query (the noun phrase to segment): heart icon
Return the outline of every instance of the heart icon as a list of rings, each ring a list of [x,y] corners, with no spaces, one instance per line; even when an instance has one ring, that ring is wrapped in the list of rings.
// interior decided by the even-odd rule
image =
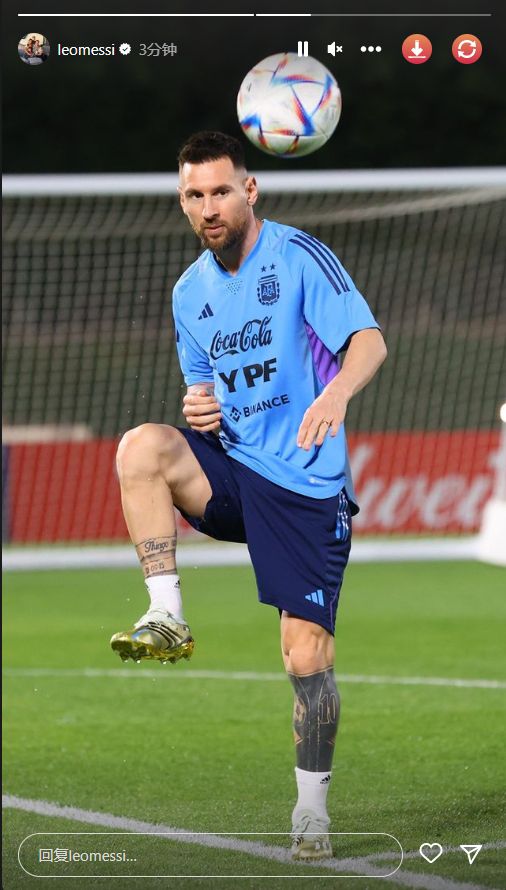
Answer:
[[[419,851],[421,855],[425,860],[431,864],[435,862],[442,854],[443,850],[442,846],[438,843],[428,844],[430,843],[425,843],[420,846]]]

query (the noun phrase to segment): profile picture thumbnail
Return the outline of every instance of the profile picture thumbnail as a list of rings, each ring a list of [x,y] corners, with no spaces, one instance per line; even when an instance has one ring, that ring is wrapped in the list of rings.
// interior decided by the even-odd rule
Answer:
[[[39,65],[46,61],[50,53],[50,46],[48,40],[44,35],[34,32],[30,32],[21,38],[18,44],[18,53],[20,58],[25,64],[32,65]]]

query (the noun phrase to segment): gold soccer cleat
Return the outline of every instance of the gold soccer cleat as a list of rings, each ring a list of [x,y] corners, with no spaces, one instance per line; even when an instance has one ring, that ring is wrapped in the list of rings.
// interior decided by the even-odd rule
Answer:
[[[332,857],[332,849],[328,832],[329,820],[321,817],[311,810],[304,810],[298,813],[292,829],[292,859],[299,861],[326,859]]]
[[[163,609],[150,609],[129,631],[116,633],[111,639],[111,648],[120,655],[121,659],[125,662],[130,658],[137,662],[141,660],[158,660],[164,664],[168,661],[173,663],[182,658],[189,659],[193,653],[194,643],[188,624],[178,622],[171,613]]]

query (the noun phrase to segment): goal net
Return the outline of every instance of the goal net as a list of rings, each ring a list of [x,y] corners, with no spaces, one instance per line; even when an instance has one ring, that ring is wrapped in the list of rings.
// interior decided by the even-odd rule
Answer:
[[[199,245],[180,210],[173,176],[11,176],[4,181],[4,394],[3,417],[4,539],[14,544],[127,540],[113,463],[119,437],[128,429],[146,421],[181,424],[182,383],[171,320],[171,292],[174,282],[199,254]],[[384,331],[390,355],[379,375],[351,402],[346,420],[351,458],[361,510],[354,523],[357,535],[441,537],[477,533],[486,503],[492,496],[499,449],[498,408],[505,399],[506,312],[504,294],[506,173],[501,169],[478,170],[288,173],[259,174],[259,215],[307,230],[332,247],[365,296]]]

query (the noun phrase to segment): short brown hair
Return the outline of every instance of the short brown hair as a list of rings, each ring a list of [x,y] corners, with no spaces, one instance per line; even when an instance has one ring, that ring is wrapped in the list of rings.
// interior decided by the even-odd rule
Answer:
[[[178,155],[178,163],[180,167],[187,163],[198,164],[227,157],[232,161],[233,166],[237,169],[245,167],[245,159],[242,144],[236,139],[226,134],[216,131],[202,131],[192,135],[182,146]]]

